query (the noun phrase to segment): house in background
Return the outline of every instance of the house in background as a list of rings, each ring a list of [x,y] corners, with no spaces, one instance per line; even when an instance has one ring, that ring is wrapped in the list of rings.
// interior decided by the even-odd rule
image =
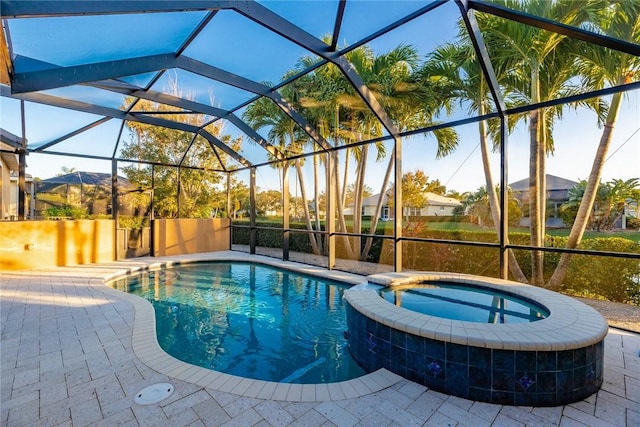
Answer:
[[[17,136],[12,133],[0,128],[0,220],[9,220],[18,218],[19,183],[19,161],[17,151],[22,145],[22,138]],[[31,196],[28,200],[29,205],[25,212],[27,218],[33,218],[33,178],[28,174],[25,178],[25,192]]]
[[[461,202],[456,199],[439,195],[431,192],[425,193],[427,200],[427,205],[422,208],[406,208],[405,215],[419,217],[452,216],[455,208],[461,206]],[[367,216],[372,217],[376,214],[375,210],[378,203],[379,194],[377,194],[363,199],[362,206],[362,216]],[[388,194],[383,195],[383,202],[381,210],[378,214],[382,221],[394,219],[394,213],[388,203]],[[352,208],[347,208],[344,212],[346,216],[353,214]]]
[[[559,214],[559,209],[562,204],[568,201],[568,193],[571,188],[578,184],[578,182],[548,174],[546,176],[547,217],[546,224],[547,227],[560,227],[564,226],[563,222]],[[522,209],[522,217],[519,225],[527,227],[530,225],[529,209],[529,178],[526,178],[509,184],[513,197],[518,200]]]

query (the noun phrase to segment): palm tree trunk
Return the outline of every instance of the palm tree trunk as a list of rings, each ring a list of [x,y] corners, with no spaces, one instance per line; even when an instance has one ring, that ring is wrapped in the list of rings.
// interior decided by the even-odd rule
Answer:
[[[344,205],[342,201],[340,183],[338,162],[336,161],[334,165],[335,184],[335,188],[337,204],[338,221],[339,231],[347,232],[346,222],[344,216]],[[345,247],[347,254],[347,258],[351,260],[355,259],[348,237],[349,236],[342,236],[343,243]]]
[[[313,231],[312,222],[311,224],[310,214],[307,202],[306,192],[304,178],[299,158],[295,160],[295,166],[297,173],[301,191],[301,196],[302,200],[303,210],[308,231]],[[314,232],[308,234],[313,253],[318,256],[320,253],[316,240]]]
[[[488,199],[495,230],[499,234],[500,226],[500,207],[491,172],[488,147],[486,133],[486,125],[484,121],[479,121],[480,145]],[[511,249],[507,250],[509,270],[516,280],[522,283],[527,283],[527,279],[519,265],[514,253]],[[484,109],[481,104],[479,114],[484,115]],[[505,244],[509,244],[508,236],[505,234]]]
[[[362,206],[364,190],[364,183],[366,172],[366,165],[369,146],[367,145],[362,147],[360,159],[359,163],[357,183],[354,196],[354,233],[359,234],[362,232]],[[361,243],[361,238],[354,238],[354,252],[359,254],[359,259],[362,260]]]
[[[387,167],[379,195],[378,201],[371,221],[369,234],[373,235],[376,231],[379,217],[382,207],[387,187],[389,183],[395,160],[395,150],[391,156]],[[365,244],[362,254],[362,260],[367,259],[369,253],[371,249],[373,241],[373,237],[368,237]]]
[[[621,103],[622,94],[619,92],[613,95],[610,108],[608,112],[605,124],[592,166],[591,172],[573,225],[565,247],[569,249],[574,249],[578,247],[584,234],[589,217],[592,211],[606,156],[611,142],[613,131]],[[559,289],[565,279],[573,254],[567,253],[563,253],[547,285],[551,289]]]
[[[317,155],[313,155],[314,180],[314,195],[315,217],[315,230],[321,231],[320,221],[319,214],[319,178],[318,159]],[[323,247],[322,238],[322,234],[317,234],[318,245],[321,249]]]
[[[538,247],[542,246],[541,235],[541,211],[542,213],[540,192],[541,182],[544,178],[544,175],[541,176],[540,162],[541,156],[541,142],[540,135],[541,124],[540,109],[530,111],[530,123],[529,127],[530,139],[529,194],[530,238],[531,246]],[[541,286],[544,284],[543,273],[543,255],[541,251],[536,250],[532,250],[531,255],[531,266],[532,270],[531,283],[537,286]],[[531,88],[531,102],[535,103],[539,102],[540,96],[538,65],[532,63]]]

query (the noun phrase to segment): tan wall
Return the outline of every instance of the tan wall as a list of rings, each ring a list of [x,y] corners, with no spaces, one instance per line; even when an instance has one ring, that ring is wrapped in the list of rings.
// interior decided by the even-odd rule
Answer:
[[[230,219],[169,219],[167,220],[154,220],[154,256],[177,255],[226,250],[230,249]]]
[[[109,262],[115,260],[114,247],[114,222],[110,220],[76,220],[72,221],[8,221],[0,222],[0,269],[5,270],[25,269],[104,262]]]

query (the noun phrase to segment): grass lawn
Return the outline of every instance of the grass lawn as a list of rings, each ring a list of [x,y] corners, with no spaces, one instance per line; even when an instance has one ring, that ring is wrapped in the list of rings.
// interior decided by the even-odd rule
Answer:
[[[431,230],[466,231],[482,231],[486,232],[494,230],[492,227],[481,227],[474,224],[459,222],[427,222],[426,227]],[[617,231],[600,232],[592,231],[586,231],[583,237],[585,239],[614,237],[625,238],[640,243],[640,230],[619,230]],[[570,232],[570,228],[547,228],[546,232],[548,236],[567,237]],[[378,229],[384,229],[387,235],[393,233],[394,222],[390,221],[384,222],[379,220],[378,225]],[[529,227],[509,227],[510,233],[529,233]],[[362,228],[362,232],[366,234],[369,231],[370,221],[363,221]],[[347,221],[347,228],[352,225],[352,221]],[[243,220],[233,220],[237,223],[243,223]],[[276,218],[270,220],[276,221]],[[271,219],[264,219],[268,221]]]

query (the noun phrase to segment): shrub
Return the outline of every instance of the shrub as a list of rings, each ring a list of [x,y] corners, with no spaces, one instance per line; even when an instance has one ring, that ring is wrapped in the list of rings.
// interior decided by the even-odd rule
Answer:
[[[629,230],[630,229],[640,230],[640,218],[633,217],[627,216],[626,221],[626,226]]]

